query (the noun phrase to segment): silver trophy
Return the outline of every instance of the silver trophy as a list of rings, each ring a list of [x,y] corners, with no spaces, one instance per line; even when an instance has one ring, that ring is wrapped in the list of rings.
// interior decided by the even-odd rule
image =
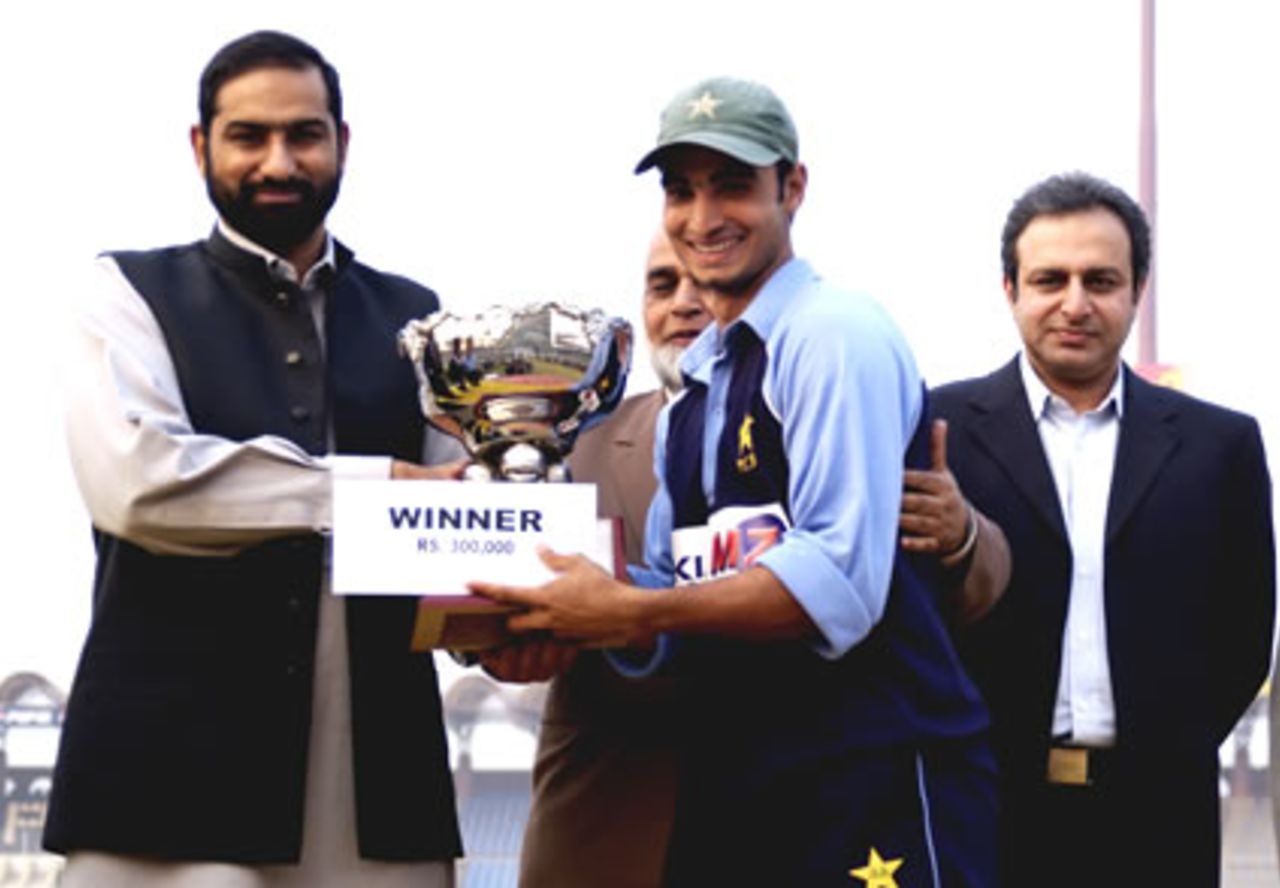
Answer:
[[[442,311],[409,322],[399,333],[400,349],[411,362],[419,382],[420,402],[427,421],[463,441],[473,461],[464,475],[471,480],[560,481],[568,479],[564,461],[578,434],[604,418],[621,400],[631,359],[632,333],[628,322],[595,309],[585,310],[551,301],[520,308],[494,307],[469,317]]]

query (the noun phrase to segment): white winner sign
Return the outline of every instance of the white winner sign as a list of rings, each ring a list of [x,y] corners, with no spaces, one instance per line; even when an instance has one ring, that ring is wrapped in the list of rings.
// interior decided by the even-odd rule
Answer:
[[[582,553],[594,558],[599,544],[594,484],[383,480],[335,480],[333,498],[333,591],[339,594],[385,594],[439,597],[443,602],[468,598],[467,581],[478,580],[523,586],[540,584],[554,576],[536,554],[540,544],[562,553]]]

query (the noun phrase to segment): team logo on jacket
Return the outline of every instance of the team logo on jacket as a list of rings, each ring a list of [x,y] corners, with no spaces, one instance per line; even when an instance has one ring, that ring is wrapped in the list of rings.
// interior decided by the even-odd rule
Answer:
[[[758,461],[751,431],[755,421],[753,416],[746,414],[738,431],[738,453],[736,464],[738,472],[744,474],[753,471],[758,465]]]
[[[703,581],[744,570],[752,565],[766,552],[780,541],[790,525],[785,512],[777,502],[765,505],[727,507],[713,513],[707,524],[676,529],[672,534],[672,548],[676,586]]]
[[[894,874],[903,863],[901,858],[886,860],[881,857],[876,848],[871,847],[867,865],[850,870],[849,875],[861,880],[865,883],[865,888],[899,888]]]

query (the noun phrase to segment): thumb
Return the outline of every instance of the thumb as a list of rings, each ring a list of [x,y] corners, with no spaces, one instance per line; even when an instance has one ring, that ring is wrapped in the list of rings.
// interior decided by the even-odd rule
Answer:
[[[935,471],[947,471],[947,449],[946,444],[948,427],[946,419],[935,419],[931,428],[931,468]]]
[[[575,556],[562,554],[556,552],[546,546],[539,546],[537,551],[540,558],[546,566],[557,573],[563,573],[571,567],[575,559]]]

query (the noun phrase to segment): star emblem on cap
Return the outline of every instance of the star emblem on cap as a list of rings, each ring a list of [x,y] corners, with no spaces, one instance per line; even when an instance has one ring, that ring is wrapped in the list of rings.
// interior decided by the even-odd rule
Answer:
[[[903,863],[901,858],[885,860],[880,856],[876,848],[871,847],[868,863],[864,866],[851,870],[849,874],[865,883],[865,888],[898,888],[894,874]]]
[[[701,96],[688,102],[690,121],[704,116],[709,119],[715,119],[717,107],[724,101],[714,97],[709,91],[704,91]]]

